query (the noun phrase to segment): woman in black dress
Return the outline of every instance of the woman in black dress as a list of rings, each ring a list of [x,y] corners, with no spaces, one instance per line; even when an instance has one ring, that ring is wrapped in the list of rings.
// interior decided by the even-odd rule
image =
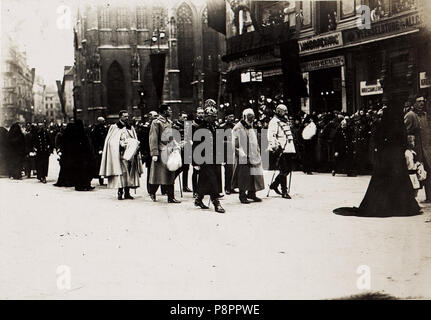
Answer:
[[[7,158],[9,177],[15,179],[21,179],[25,155],[26,154],[25,145],[25,138],[20,126],[18,123],[14,123],[11,127],[8,133],[7,140],[7,149],[8,147]]]
[[[359,208],[339,208],[334,210],[335,214],[350,216],[377,217],[408,216],[418,215],[422,212],[415,198],[415,194],[409,177],[404,154],[407,146],[407,136],[403,121],[402,109],[394,103],[392,107],[387,107],[383,109],[383,114],[380,122],[377,126],[373,173],[368,188]]]

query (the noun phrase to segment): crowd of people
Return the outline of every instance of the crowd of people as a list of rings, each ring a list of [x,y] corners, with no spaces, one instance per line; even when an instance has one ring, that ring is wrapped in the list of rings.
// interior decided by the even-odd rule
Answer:
[[[73,187],[78,191],[90,191],[94,189],[90,182],[96,177],[100,184],[118,190],[117,196],[119,200],[132,199],[131,190],[140,187],[140,178],[146,166],[146,186],[149,197],[157,202],[156,194],[160,186],[162,195],[167,195],[168,203],[179,203],[174,194],[174,183],[178,176],[182,176],[181,192],[193,192],[195,205],[203,209],[209,209],[202,200],[208,194],[216,212],[225,212],[219,201],[226,194],[238,193],[240,202],[244,204],[261,201],[256,192],[264,189],[263,169],[277,170],[278,174],[270,184],[270,189],[286,199],[290,199],[287,177],[294,170],[310,174],[314,172],[328,172],[352,176],[371,173],[378,138],[376,131],[385,107],[359,111],[351,115],[336,111],[319,114],[290,114],[283,100],[261,98],[256,105],[243,110],[241,119],[237,119],[232,112],[226,111],[223,118],[219,119],[220,111],[213,99],[207,99],[203,107],[198,107],[194,115],[180,112],[178,120],[172,121],[172,109],[167,105],[161,105],[158,112],[152,111],[145,115],[141,121],[134,121],[125,110],[120,112],[118,122],[109,126],[103,117],[99,117],[96,124],[86,127],[81,120],[58,126],[44,123],[33,124],[28,123],[23,131],[19,123],[13,124],[10,129],[0,128],[0,174],[7,175],[12,179],[22,179],[23,171],[30,178],[35,171],[41,183],[46,183],[50,153],[57,152],[60,169],[55,187]],[[410,135],[417,135],[416,120],[411,113],[419,110],[406,104],[406,127]],[[221,130],[228,133],[223,142],[223,160],[216,159],[218,155],[217,132]],[[173,170],[167,167],[167,160],[174,151],[181,156],[181,165]],[[269,150],[269,164],[262,162],[261,151]],[[198,163],[194,156],[197,149],[205,160]],[[203,128],[209,134],[196,137],[194,133]],[[191,124],[193,140],[187,134],[186,123]],[[410,147],[409,159],[415,165],[413,147]],[[431,199],[431,188],[426,188],[427,199]],[[207,151],[208,140],[212,146],[213,153]],[[193,170],[189,189],[189,169]],[[174,129],[179,133],[179,138],[170,132]],[[428,162],[425,162],[425,171],[429,168]],[[414,106],[420,105],[420,100]]]

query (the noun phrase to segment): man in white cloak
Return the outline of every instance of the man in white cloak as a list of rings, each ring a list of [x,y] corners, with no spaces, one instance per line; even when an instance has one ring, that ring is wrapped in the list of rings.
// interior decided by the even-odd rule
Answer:
[[[141,158],[139,154],[139,144],[134,127],[129,124],[129,116],[127,111],[123,110],[119,112],[119,121],[115,124],[110,126],[109,131],[105,140],[100,170],[99,175],[108,179],[108,188],[118,188],[118,200],[122,200],[124,190],[124,199],[134,199],[130,194],[130,188],[137,189],[140,185],[140,176],[143,172],[142,167]]]

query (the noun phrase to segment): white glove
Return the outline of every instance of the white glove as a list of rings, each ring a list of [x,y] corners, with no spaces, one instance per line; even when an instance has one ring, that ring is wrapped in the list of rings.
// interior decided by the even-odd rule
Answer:
[[[200,166],[193,166],[195,170],[199,170],[198,171],[200,170]]]
[[[99,154],[102,154],[104,152],[101,150],[100,149]]]
[[[152,159],[155,163],[158,159],[158,156],[153,156]]]

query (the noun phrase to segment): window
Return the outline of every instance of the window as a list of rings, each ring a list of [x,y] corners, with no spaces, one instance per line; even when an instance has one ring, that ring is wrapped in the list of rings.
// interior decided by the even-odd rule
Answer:
[[[318,31],[319,33],[323,33],[335,30],[337,26],[337,1],[320,1],[315,4],[319,6],[319,20]]]
[[[110,8],[109,4],[107,5],[102,7],[100,14],[100,24],[101,28],[110,28],[110,23],[109,18],[110,12]]]
[[[147,12],[148,8],[142,6],[138,6],[137,9],[137,29],[149,29],[148,22],[149,19],[148,18]]]
[[[302,13],[301,11],[302,17],[302,25],[303,27],[307,27],[311,26],[312,20],[312,5],[311,0],[304,0],[306,1],[301,1],[301,7]]]
[[[193,81],[194,69],[194,51],[193,20],[192,22],[193,14],[191,8],[186,4],[184,3],[180,5],[177,11],[178,45],[178,64],[180,71],[179,83],[180,89],[180,94],[182,97],[191,98],[193,95],[193,89],[191,83]]]
[[[417,9],[417,0],[392,0],[391,11],[392,14],[395,14],[411,10]]]
[[[355,5],[355,0],[345,0],[341,1],[341,19],[343,19],[354,16],[355,14],[355,10],[356,6]]]
[[[117,28],[128,28],[129,26],[128,15],[128,11],[126,7],[119,7],[117,13]]]

